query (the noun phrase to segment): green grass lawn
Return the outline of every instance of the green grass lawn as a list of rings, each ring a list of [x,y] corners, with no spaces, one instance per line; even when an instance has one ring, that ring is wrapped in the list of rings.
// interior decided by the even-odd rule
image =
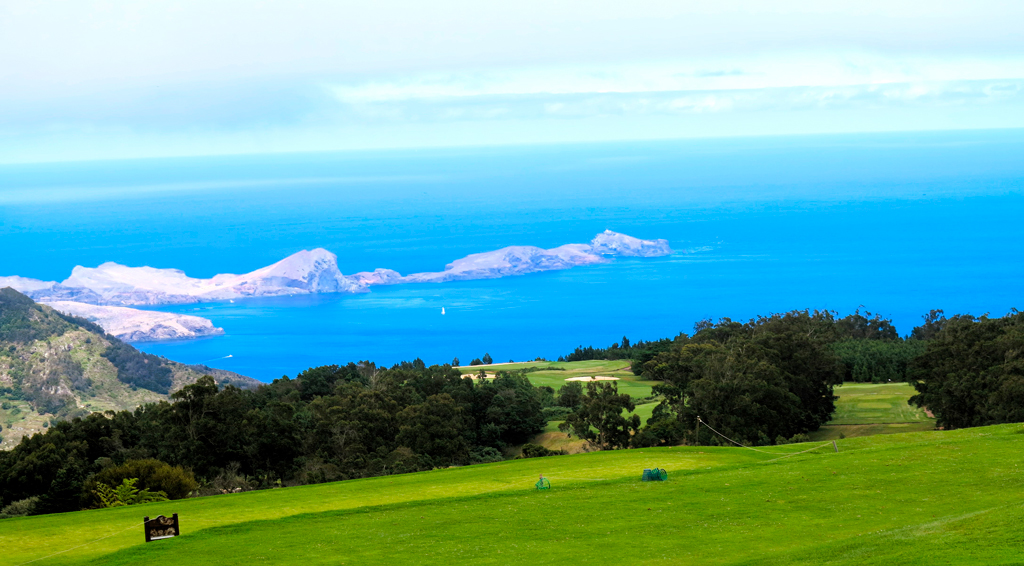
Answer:
[[[917,392],[907,383],[872,384],[868,383],[850,383],[835,388],[835,394],[839,397],[836,402],[836,411],[831,421],[809,436],[814,440],[829,440],[837,438],[933,430],[935,426],[935,419],[930,417],[921,409],[907,403],[908,399]]]
[[[605,452],[514,461],[405,475],[195,499],[130,507],[0,521],[0,563],[16,565],[105,536],[109,537],[33,565],[125,564],[613,564],[1020,564],[1024,555],[1024,463],[1024,427],[1018,424],[960,430],[874,436],[841,440],[839,454],[824,449],[783,459],[777,457],[815,446],[802,444],[763,448],[770,455],[741,448],[682,447]],[[145,544],[138,524],[143,515],[180,513],[182,537]],[[662,484],[639,482],[643,467],[666,467],[670,480]],[[541,472],[551,479],[552,490],[538,492],[532,487]]]
[[[847,424],[866,424],[928,422],[932,421],[922,409],[908,404],[908,399],[917,392],[913,387],[906,383],[875,384],[865,383],[850,383],[835,388],[835,393],[839,398],[836,404],[836,411],[830,423],[838,425]]]
[[[534,386],[549,386],[556,390],[565,384],[567,378],[576,377],[597,376],[618,377],[617,385],[620,393],[626,393],[637,399],[651,397],[651,389],[658,381],[644,381],[630,371],[630,360],[595,360],[579,362],[529,362],[510,364],[499,364],[488,366],[464,366],[457,368],[464,374],[476,374],[482,367],[489,375],[501,370],[524,369],[533,367],[546,368],[560,368],[556,370],[531,372],[526,375]]]

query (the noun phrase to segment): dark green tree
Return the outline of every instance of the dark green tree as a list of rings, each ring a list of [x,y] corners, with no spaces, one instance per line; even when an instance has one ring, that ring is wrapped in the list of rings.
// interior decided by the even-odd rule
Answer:
[[[641,423],[639,415],[623,416],[624,412],[632,412],[636,406],[629,394],[619,394],[615,383],[599,383],[589,382],[580,407],[566,418],[559,428],[563,432],[571,431],[580,438],[587,440],[604,450],[628,447],[632,434],[639,429]]]
[[[941,328],[928,340],[926,350],[911,362],[908,373],[918,394],[910,399],[910,403],[931,410],[936,416],[938,425],[948,428],[961,428],[1024,420],[1024,313],[1015,311],[1005,317],[993,319],[983,316],[978,318],[968,315],[958,315],[944,321]]]
[[[914,328],[911,334],[911,338],[925,341],[933,339],[945,326],[946,320],[943,309],[932,309],[928,314],[923,316],[924,323]]]
[[[863,315],[858,308],[854,313],[836,321],[836,325],[839,336],[850,339],[883,340],[894,340],[898,339],[898,334],[890,319],[884,319],[879,315],[866,311]]]
[[[494,380],[482,380],[477,393],[478,403],[484,407],[479,418],[482,427],[493,424],[485,443],[490,444],[497,442],[503,445],[512,445],[524,443],[529,437],[542,431],[547,423],[543,416],[540,391],[531,385],[523,372],[499,371]]]
[[[727,436],[740,442],[764,444],[781,434],[786,437],[816,429],[830,418],[834,408],[833,385],[841,383],[844,372],[842,364],[830,347],[837,335],[832,313],[797,311],[752,320],[745,325],[725,318],[713,325],[702,325],[692,339],[680,336],[669,351],[656,356],[644,365],[644,376],[662,381],[654,391],[663,396],[664,414],[676,414],[690,442],[719,442],[719,438],[693,437],[698,416]],[[661,436],[670,438],[681,429],[663,424]]]
[[[583,398],[583,387],[579,381],[569,381],[559,388],[558,393],[557,404],[562,407],[566,407],[572,409],[576,409],[581,405]]]
[[[396,441],[401,446],[405,446],[417,453],[427,457],[435,467],[443,467],[468,463],[470,444],[464,435],[468,423],[464,410],[456,404],[449,394],[441,394],[428,397],[422,404],[407,407],[398,414],[398,420],[401,424]]]

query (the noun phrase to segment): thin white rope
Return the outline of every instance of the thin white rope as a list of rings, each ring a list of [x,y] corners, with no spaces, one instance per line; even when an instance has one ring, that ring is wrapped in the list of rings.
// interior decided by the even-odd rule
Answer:
[[[826,442],[826,443],[816,446],[807,450],[795,453],[788,454],[769,460],[764,461],[759,463],[768,463],[785,458],[801,454],[822,448],[831,445],[831,442]]]
[[[702,424],[723,438],[736,445],[740,447],[744,448],[758,452],[772,455],[776,454],[776,453],[759,450],[755,448],[741,444],[719,432],[705,422],[698,416],[697,420],[699,424]]]
[[[94,543],[115,536],[128,530],[145,524],[145,521],[140,523],[137,523],[126,528],[106,536],[87,542],[71,548],[25,562],[21,563],[15,566],[21,566],[53,557]]]
[[[743,445],[719,432],[705,422],[698,416],[697,420],[699,424],[702,424],[723,438],[740,447],[766,454],[772,455],[779,454],[776,452],[770,452]],[[812,451],[830,445],[832,442],[828,442],[803,451],[794,453],[786,454],[773,459],[764,461],[759,463],[767,463]]]

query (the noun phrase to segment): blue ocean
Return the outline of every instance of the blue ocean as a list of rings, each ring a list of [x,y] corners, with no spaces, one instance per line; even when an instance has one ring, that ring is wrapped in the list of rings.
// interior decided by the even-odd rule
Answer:
[[[227,334],[193,341],[135,344],[141,349],[186,363],[203,363],[268,381],[316,365],[364,360],[390,364],[419,357],[428,363],[464,362],[488,353],[497,361],[555,358],[581,345],[607,345],[622,339],[656,339],[690,331],[697,320],[726,317],[736,320],[795,309],[867,310],[891,318],[904,335],[929,311],[1001,315],[1024,304],[1024,130],[747,138],[463,149],[238,156],[0,166],[0,274],[63,281],[75,265],[95,266],[106,261],[183,270],[193,277],[249,272],[300,250],[323,247],[337,254],[343,274],[383,267],[406,273],[439,270],[457,258],[510,245],[554,246],[587,242],[605,228],[646,239],[667,238],[676,253],[659,259],[617,259],[608,264],[492,280],[376,287],[367,294],[301,296],[158,308],[207,317]]]

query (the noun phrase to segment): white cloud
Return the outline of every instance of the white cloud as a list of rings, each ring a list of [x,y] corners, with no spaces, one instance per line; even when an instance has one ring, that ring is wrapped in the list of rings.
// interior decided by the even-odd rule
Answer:
[[[625,64],[598,66],[563,66],[499,69],[482,72],[447,73],[427,73],[332,84],[326,88],[341,102],[349,104],[509,95],[560,95],[594,93],[630,93],[811,87],[920,82],[969,81],[1024,78],[1024,56],[995,58],[889,57],[878,54],[854,51],[825,54],[779,53],[740,58],[728,58],[673,62],[636,62]]]
[[[206,0],[40,0],[0,3],[0,159],[7,161],[150,155],[574,140],[821,131],[861,131],[865,127],[982,127],[1018,125],[1020,112],[1006,111],[999,122],[993,107],[1020,104],[1024,65],[1023,2],[1000,1],[782,0],[580,0],[491,3],[468,0],[341,2],[322,0]],[[886,121],[869,120],[853,111],[887,116]]]

